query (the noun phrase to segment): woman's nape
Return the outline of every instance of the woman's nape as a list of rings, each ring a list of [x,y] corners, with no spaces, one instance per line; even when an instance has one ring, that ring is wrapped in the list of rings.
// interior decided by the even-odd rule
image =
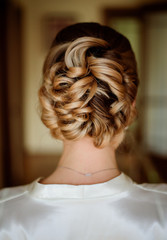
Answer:
[[[116,139],[103,148],[98,148],[94,146],[92,137],[86,136],[82,138],[76,141],[66,140],[63,141],[64,149],[61,157],[58,163],[56,170],[48,177],[42,180],[41,179],[41,183],[50,184],[69,184],[76,185],[93,184],[107,181],[121,174],[117,164],[115,155],[115,151],[119,144],[122,140],[124,133],[123,135],[123,131],[119,136],[117,135]],[[83,173],[93,173],[99,171],[101,171],[91,176],[84,176],[76,172],[69,169],[59,168],[59,166],[64,166]]]

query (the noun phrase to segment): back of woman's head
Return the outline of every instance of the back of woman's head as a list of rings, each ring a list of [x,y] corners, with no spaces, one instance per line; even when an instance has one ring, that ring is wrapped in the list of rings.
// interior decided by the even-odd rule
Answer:
[[[128,126],[134,118],[136,113],[133,106],[137,92],[138,81],[135,57],[128,40],[123,35],[108,27],[95,23],[80,23],[69,26],[58,33],[52,45],[43,67],[43,83],[39,91],[39,96],[42,107],[42,122],[50,129],[53,136],[58,139],[77,140],[85,136],[89,136],[93,138],[94,143],[96,147],[103,147]]]

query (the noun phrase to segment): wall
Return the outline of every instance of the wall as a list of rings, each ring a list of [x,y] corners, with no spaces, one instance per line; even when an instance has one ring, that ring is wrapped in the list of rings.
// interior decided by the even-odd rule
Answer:
[[[166,46],[167,38],[167,11],[163,11],[165,12],[151,14],[147,16],[147,22],[146,26],[147,30],[146,35],[146,40],[145,44],[146,48],[146,61],[147,63],[145,79],[147,80],[146,88],[147,96],[147,102],[145,112],[145,122],[143,131],[144,139],[144,144],[148,151],[157,155],[167,157],[167,103],[167,70],[166,66],[167,58],[167,50]]]

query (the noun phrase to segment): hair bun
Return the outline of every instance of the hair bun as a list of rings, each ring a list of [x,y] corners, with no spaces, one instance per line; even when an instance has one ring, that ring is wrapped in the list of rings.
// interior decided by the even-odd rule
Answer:
[[[79,139],[87,135],[93,137],[95,146],[100,147],[111,141],[112,137],[124,129],[130,122],[134,115],[131,108],[131,104],[135,97],[137,89],[131,78],[133,74],[131,76],[126,73],[124,65],[121,61],[116,61],[115,59],[111,59],[112,53],[111,47],[109,43],[102,39],[93,37],[80,37],[73,41],[56,46],[52,48],[44,64],[44,81],[39,93],[40,100],[42,105],[42,120],[46,126],[50,129],[53,136],[59,139],[65,139],[74,140]]]

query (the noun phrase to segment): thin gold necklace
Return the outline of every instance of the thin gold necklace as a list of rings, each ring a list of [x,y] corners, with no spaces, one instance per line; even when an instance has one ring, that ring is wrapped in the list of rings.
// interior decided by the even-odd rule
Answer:
[[[102,171],[113,170],[117,169],[118,171],[118,168],[110,168],[101,170],[91,173],[83,173],[81,172],[68,167],[60,166],[56,167],[59,168],[57,167],[64,168],[65,168],[73,171],[85,176],[91,176]]]

